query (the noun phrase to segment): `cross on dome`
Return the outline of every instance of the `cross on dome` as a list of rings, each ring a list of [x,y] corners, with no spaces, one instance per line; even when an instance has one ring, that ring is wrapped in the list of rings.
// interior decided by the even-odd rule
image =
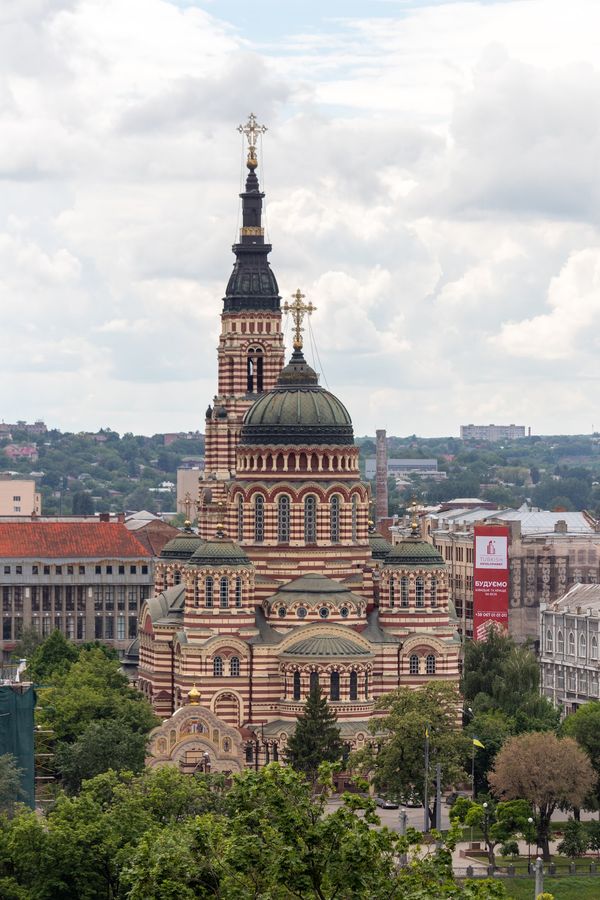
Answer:
[[[256,145],[258,136],[263,134],[267,131],[267,127],[258,123],[254,113],[250,113],[247,121],[245,125],[240,124],[237,128],[238,132],[246,136],[248,143],[247,167],[254,170],[258,165],[256,153]]]
[[[317,309],[310,300],[307,304],[303,303],[305,296],[299,289],[292,296],[294,302],[290,303],[286,300],[283,307],[283,311],[287,314],[291,314],[293,319],[295,332],[293,345],[295,350],[300,350],[303,346],[302,332],[304,331],[302,324],[305,315],[310,315]]]

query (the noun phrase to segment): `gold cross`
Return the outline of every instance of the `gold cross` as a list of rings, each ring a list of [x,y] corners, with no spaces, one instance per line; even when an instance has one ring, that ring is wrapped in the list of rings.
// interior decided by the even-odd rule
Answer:
[[[191,508],[194,502],[189,492],[186,493],[183,499],[183,504],[185,511],[185,517],[188,522],[190,519]]]
[[[237,128],[238,132],[245,135],[248,141],[248,150],[247,165],[252,164],[250,168],[255,168],[257,164],[256,151],[256,145],[258,136],[264,134],[267,130],[266,126],[258,124],[255,114],[251,112],[245,125],[240,124]]]
[[[297,289],[296,293],[292,295],[293,300],[292,304],[287,301],[283,305],[283,311],[287,314],[291,313],[294,323],[295,332],[293,345],[295,349],[301,350],[303,345],[302,333],[304,330],[302,323],[305,315],[310,315],[317,309],[310,300],[308,304],[304,304],[305,295],[301,293],[300,289]]]

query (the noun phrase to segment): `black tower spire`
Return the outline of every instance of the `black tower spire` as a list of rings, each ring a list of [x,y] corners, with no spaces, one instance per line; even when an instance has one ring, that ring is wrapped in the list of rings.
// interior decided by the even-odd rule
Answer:
[[[257,311],[277,311],[281,308],[277,282],[269,264],[267,257],[272,247],[264,242],[264,229],[262,223],[262,203],[265,193],[261,192],[256,171],[258,164],[256,153],[256,136],[266,131],[265,127],[257,124],[254,114],[250,114],[247,124],[238,128],[248,139],[247,167],[249,171],[246,181],[245,190],[239,195],[242,200],[242,223],[239,242],[233,245],[232,249],[236,257],[233,270],[228,283],[224,300],[224,312]]]

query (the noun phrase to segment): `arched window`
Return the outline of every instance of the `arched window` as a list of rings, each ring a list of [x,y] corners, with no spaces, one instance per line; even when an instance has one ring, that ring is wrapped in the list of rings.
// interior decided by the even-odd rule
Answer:
[[[401,607],[409,607],[409,580],[407,576],[403,576],[400,583],[401,601]]]
[[[213,660],[213,676],[219,677],[223,675],[223,662],[222,657],[216,656]]]
[[[356,494],[353,494],[351,504],[351,536],[352,542],[357,542],[357,531],[358,509],[358,499]]]
[[[181,571],[177,569],[175,570],[174,571],[174,585],[179,585],[181,582]]]
[[[568,636],[568,654],[575,656],[575,637],[573,632],[571,631]]]
[[[437,607],[437,578],[432,576],[430,583],[431,607]]]
[[[228,578],[222,577],[220,580],[219,594],[220,604],[220,608],[227,608],[229,605],[229,583]]]
[[[316,671],[310,671],[310,677],[309,684],[311,692],[319,687],[319,673]]]
[[[197,577],[194,580],[194,607],[199,607],[200,603],[200,583]]]
[[[301,700],[301,680],[300,673],[296,670],[293,677],[293,700]]]
[[[434,654],[428,654],[426,658],[426,674],[430,675],[435,674],[436,670],[436,658]]]
[[[339,672],[332,672],[330,676],[330,701],[339,701],[340,697],[340,679]]]
[[[409,672],[414,675],[419,674],[419,658],[417,654],[412,654],[409,659]]]
[[[592,635],[590,645],[591,643],[590,649],[590,653],[591,659],[597,660],[598,656],[598,643],[596,635]]]
[[[365,700],[367,700],[369,696],[369,683],[368,679],[369,679],[368,673],[365,673],[364,686],[364,694]]]
[[[256,543],[261,543],[264,539],[264,498],[261,494],[255,496],[254,511],[254,539]]]
[[[239,493],[237,503],[237,538],[238,542],[243,541],[244,537],[244,502],[243,497]]]
[[[313,495],[309,495],[305,497],[304,504],[304,538],[306,543],[316,543],[317,534],[316,523],[316,497]]]
[[[564,638],[562,630],[557,631],[557,653],[564,653]]]
[[[247,389],[248,393],[263,392],[263,353],[261,348],[254,348],[250,347],[248,350],[247,361]]]
[[[587,654],[587,643],[585,634],[581,633],[579,637],[579,656],[585,658]]]
[[[205,577],[204,593],[204,597],[205,607],[209,608],[213,608],[214,584],[214,579],[210,576]]]
[[[356,671],[352,671],[350,674],[350,682],[349,699],[356,701],[358,698],[358,677]]]
[[[233,677],[238,677],[240,674],[240,659],[236,656],[232,656],[230,662],[230,675]]]
[[[394,608],[395,602],[395,585],[394,578],[392,575],[389,582],[389,606]]]
[[[235,580],[235,606],[239,608],[242,606],[242,580],[240,576],[237,576]]]
[[[331,496],[330,507],[330,539],[332,543],[339,543],[340,539],[340,498],[338,494]]]
[[[415,585],[415,591],[416,607],[424,607],[424,578],[420,576],[416,578]]]
[[[280,495],[278,499],[277,519],[278,539],[278,543],[289,543],[290,537],[290,499],[288,495]]]
[[[546,648],[547,652],[553,652],[553,634],[551,629],[548,629],[546,633]]]

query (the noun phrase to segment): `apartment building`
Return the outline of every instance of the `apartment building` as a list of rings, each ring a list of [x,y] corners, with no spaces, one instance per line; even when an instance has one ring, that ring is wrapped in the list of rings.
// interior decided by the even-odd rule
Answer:
[[[34,515],[39,516],[41,512],[41,495],[36,489],[36,482],[32,479],[19,479],[8,476],[0,476],[0,516],[25,515]]]
[[[151,595],[153,582],[153,555],[121,521],[110,520],[108,516],[104,520],[93,517],[25,520],[0,518],[0,593],[2,600],[2,627],[0,649],[5,656],[9,654],[25,628],[34,628],[43,638],[57,628],[73,641],[101,640],[123,651],[136,636],[138,615],[141,604]]]
[[[474,440],[492,442],[496,442],[504,440],[510,441],[525,438],[526,436],[526,427],[514,424],[506,425],[478,425],[471,424],[460,426],[460,437],[464,440]]]

